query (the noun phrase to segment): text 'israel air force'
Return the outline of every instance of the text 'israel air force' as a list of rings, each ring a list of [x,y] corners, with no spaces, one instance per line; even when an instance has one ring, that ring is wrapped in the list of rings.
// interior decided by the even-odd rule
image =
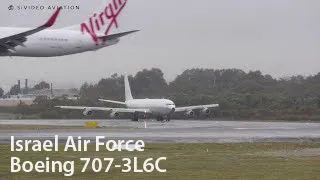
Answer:
[[[75,163],[80,163],[82,167],[80,170],[81,174],[91,170],[96,173],[107,173],[115,168],[124,173],[135,172],[166,172],[166,169],[160,169],[160,162],[167,159],[164,157],[140,159],[137,157],[125,157],[117,159],[113,157],[99,157],[91,158],[93,156],[76,158],[76,160],[66,161],[61,161],[58,159],[51,158],[47,156],[42,158],[44,160],[36,161],[31,161],[22,159],[16,156],[11,156],[11,172],[14,173],[22,172],[27,173],[33,172],[42,173],[62,173],[66,176],[72,176],[75,172]],[[62,143],[58,135],[55,135],[53,140],[34,140],[18,139],[11,135],[11,152],[18,154],[21,152],[47,152],[46,155],[50,152],[73,152],[76,157],[76,152],[85,152],[89,151],[89,146],[94,148],[93,153],[102,151],[111,152],[119,152],[123,151],[132,152],[134,151],[139,152],[145,151],[145,143],[141,140],[109,140],[102,136],[96,136],[94,141],[80,137],[81,136],[75,137],[71,136],[67,137],[65,143]],[[138,166],[139,163],[142,162],[142,166]]]

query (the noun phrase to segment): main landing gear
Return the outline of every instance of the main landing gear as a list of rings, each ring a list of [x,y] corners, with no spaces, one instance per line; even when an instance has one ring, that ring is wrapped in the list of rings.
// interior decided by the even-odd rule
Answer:
[[[159,121],[164,122],[162,123],[166,122],[169,122],[170,120],[170,116],[156,116],[156,120]],[[132,121],[139,121],[139,114],[138,113],[134,113],[132,119]]]
[[[138,113],[134,113],[133,116],[132,121],[139,121],[139,114]]]
[[[163,116],[157,116],[156,119],[158,121],[165,122],[165,121],[169,122],[170,121],[170,117],[168,115],[165,119]]]

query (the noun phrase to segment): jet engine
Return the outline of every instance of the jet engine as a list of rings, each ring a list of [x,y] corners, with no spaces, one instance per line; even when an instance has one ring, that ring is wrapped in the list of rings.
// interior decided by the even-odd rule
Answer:
[[[92,115],[92,110],[90,109],[85,109],[83,112],[84,117],[85,116],[89,116]]]
[[[187,111],[186,114],[187,116],[191,116],[191,117],[195,116],[195,112],[191,110]]]
[[[112,111],[110,114],[110,117],[113,118],[118,118],[120,114],[117,112]]]
[[[206,108],[203,108],[202,111],[202,113],[207,115],[210,114],[211,110],[210,112],[210,109]]]

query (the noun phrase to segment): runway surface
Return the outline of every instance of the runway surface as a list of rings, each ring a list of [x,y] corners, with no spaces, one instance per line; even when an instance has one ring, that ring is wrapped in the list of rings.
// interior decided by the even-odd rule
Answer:
[[[20,139],[36,139],[43,140],[52,139],[56,135],[63,139],[69,136],[80,136],[89,139],[95,139],[96,136],[104,136],[108,139],[135,140],[143,140],[146,142],[189,142],[193,143],[206,142],[216,142],[220,143],[231,142],[300,142],[304,141],[315,142],[320,142],[320,123],[298,123],[276,122],[255,122],[233,121],[201,121],[179,120],[175,120],[165,123],[153,121],[147,121],[147,129],[144,122],[133,122],[129,120],[94,120],[99,122],[101,126],[110,127],[117,127],[115,128],[89,129],[61,130],[57,129],[41,130],[0,130],[0,143],[5,144],[10,143],[10,137],[13,136]],[[0,120],[0,125],[36,125],[83,126],[87,120]]]

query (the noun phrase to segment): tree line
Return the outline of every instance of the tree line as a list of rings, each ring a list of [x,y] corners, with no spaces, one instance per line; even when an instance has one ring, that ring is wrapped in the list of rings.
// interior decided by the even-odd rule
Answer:
[[[267,74],[263,74],[259,71],[252,71],[246,72],[239,69],[189,69],[180,74],[171,82],[167,82],[164,77],[164,73],[157,68],[143,70],[134,75],[129,76],[132,93],[135,98],[168,98],[174,101],[177,106],[182,106],[217,103],[220,104],[220,108],[215,109],[209,118],[230,119],[253,119],[257,120],[261,119],[276,120],[320,120],[320,73],[306,77],[300,75],[277,79]],[[124,101],[124,87],[123,76],[118,74],[114,74],[110,77],[101,79],[98,83],[94,84],[84,83],[80,89],[80,100],[76,101],[62,100],[42,100],[27,108],[31,109],[38,106],[38,110],[43,113],[42,118],[53,116],[56,118],[82,118],[82,112],[76,111],[63,110],[63,111],[52,108],[53,105],[70,105],[103,106],[110,106],[112,105],[96,101],[100,98]],[[107,114],[98,111],[94,117],[101,118],[106,118]],[[183,114],[177,114],[174,118],[184,118]],[[39,104],[45,108],[39,109]]]

